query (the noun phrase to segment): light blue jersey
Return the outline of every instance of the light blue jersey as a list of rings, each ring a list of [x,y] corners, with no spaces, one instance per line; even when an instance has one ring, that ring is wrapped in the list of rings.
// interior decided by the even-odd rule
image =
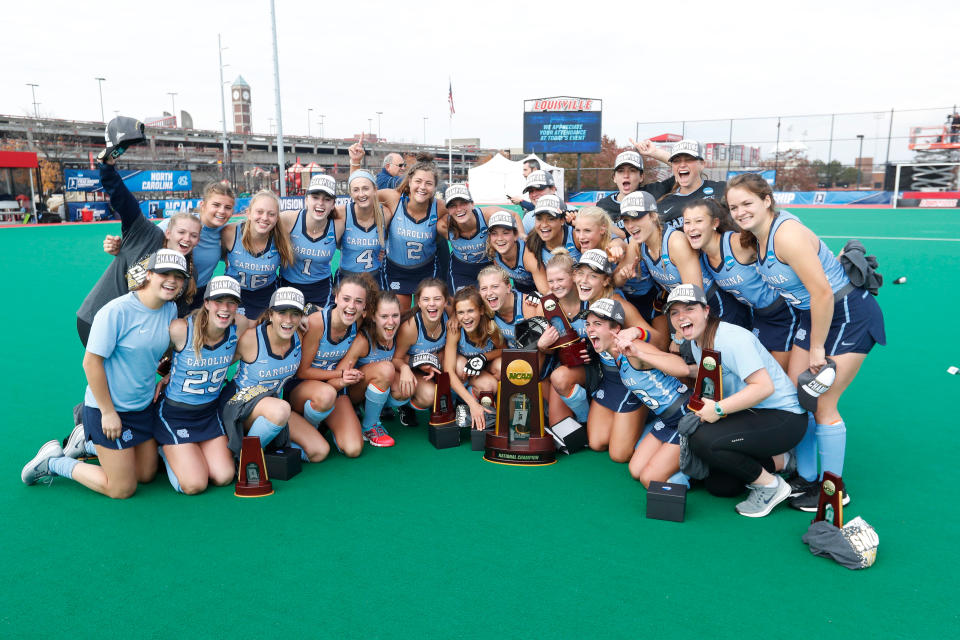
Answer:
[[[417,339],[409,349],[408,353],[412,355],[419,353],[431,353],[438,354],[444,349],[446,341],[446,328],[448,317],[445,311],[442,315],[440,322],[442,330],[438,338],[432,339],[427,336],[423,323],[422,313],[418,310],[414,316],[417,328]]]
[[[177,402],[193,405],[203,405],[218,399],[227,374],[235,356],[238,340],[236,325],[231,325],[220,342],[213,347],[203,346],[199,358],[194,350],[195,317],[191,315],[186,320],[188,328],[185,347],[181,350],[172,352],[170,378],[165,390],[166,397]]]
[[[342,338],[337,341],[331,341],[330,336],[331,321],[330,316],[333,307],[328,307],[323,310],[324,331],[319,341],[317,350],[312,359],[311,367],[323,370],[334,370],[347,353],[357,334],[356,324],[351,324]]]
[[[407,212],[408,196],[402,196],[389,225],[387,244],[387,256],[389,261],[400,266],[408,268],[422,266],[433,261],[437,248],[436,230],[438,218],[436,200],[432,200],[427,216],[421,221],[417,222]]]
[[[250,254],[243,246],[241,238],[245,222],[236,226],[234,244],[232,250],[227,253],[225,274],[239,281],[242,290],[252,291],[262,289],[274,284],[277,278],[277,271],[281,263],[281,257],[271,238],[264,250],[256,255]]]
[[[169,325],[178,316],[175,302],[166,302],[158,309],[151,309],[141,302],[137,292],[130,292],[107,303],[95,314],[86,348],[88,352],[102,357],[111,399],[116,410],[126,412],[143,410],[152,403],[155,388],[157,364],[169,345]],[[84,403],[89,407],[99,408],[88,384],[85,393]]]
[[[624,385],[632,392],[656,415],[660,415],[672,406],[681,396],[687,392],[687,387],[677,379],[655,368],[638,370],[631,365],[628,358],[621,354],[616,359],[619,369],[620,378]]]
[[[791,220],[799,221],[798,217],[786,212],[779,212],[771,226],[765,250],[758,247],[758,258],[757,267],[761,278],[781,295],[788,303],[797,308],[806,310],[810,309],[810,294],[798,276],[790,266],[779,261],[774,250],[776,233],[784,221]],[[849,279],[837,259],[823,241],[819,240],[818,258],[831,288],[835,294],[849,284]]]
[[[258,347],[256,360],[251,364],[241,359],[234,381],[238,390],[257,385],[261,385],[273,391],[275,395],[279,395],[285,383],[294,376],[300,364],[302,347],[299,336],[295,332],[291,340],[291,346],[285,354],[279,355],[275,354],[271,351],[267,334],[267,323],[263,323],[256,328]]]
[[[628,279],[621,288],[622,291],[625,296],[638,297],[648,293],[655,285],[654,281],[651,277],[645,261],[641,260],[636,271],[636,275]]]
[[[451,259],[472,266],[481,263],[489,263],[490,261],[486,253],[488,230],[486,221],[480,208],[475,206],[472,210],[476,222],[477,228],[470,238],[462,236],[456,237],[452,228],[447,230],[450,244],[450,251]],[[450,267],[457,269],[455,261]],[[451,223],[453,219],[447,218]]]
[[[462,355],[468,358],[473,356],[487,353],[495,349],[495,345],[489,336],[483,346],[478,347],[467,338],[465,330],[461,327],[459,337],[457,348],[458,354]]]
[[[524,319],[523,312],[523,297],[518,291],[514,290],[513,316],[512,320],[508,322],[501,317],[499,313],[494,314],[494,320],[502,335],[506,344],[510,348],[518,348],[518,344],[516,340],[516,324]]]
[[[357,221],[354,202],[350,200],[347,204],[345,226],[341,241],[341,253],[340,268],[346,271],[356,273],[364,272],[368,273],[377,271],[382,267],[381,253],[384,249],[380,243],[376,222],[371,223],[369,228],[361,227]]]
[[[504,261],[499,253],[495,253],[493,261],[509,275],[513,282],[514,288],[523,293],[532,293],[535,289],[535,285],[533,275],[523,267],[523,258],[525,247],[524,241],[518,239],[515,241],[517,248],[517,253],[514,267],[509,265]]]
[[[751,332],[738,326],[721,321],[718,326],[714,340],[714,350],[719,351],[721,355],[723,397],[729,397],[746,387],[745,379],[758,370],[765,369],[772,380],[775,388],[773,394],[753,407],[757,409],[779,409],[798,414],[804,412],[798,402],[796,388],[782,368]],[[699,363],[702,353],[701,348],[694,340],[691,344],[695,360]]]
[[[191,253],[196,271],[196,287],[203,287],[208,284],[221,258],[221,229],[202,226],[198,243]],[[157,227],[165,233],[171,219],[167,218],[160,222]]]
[[[683,233],[670,226],[664,226],[661,239],[661,250],[660,257],[654,260],[645,242],[641,244],[641,257],[651,277],[664,290],[669,292],[683,281],[678,269],[671,261],[669,253],[669,238],[674,233]],[[702,270],[702,287],[705,292],[709,292],[714,283],[707,271]]]
[[[290,237],[294,255],[293,265],[281,266],[280,275],[288,283],[294,285],[315,283],[319,281],[329,279],[331,272],[331,262],[337,247],[335,224],[328,218],[324,234],[318,240],[313,240],[307,235],[306,226],[306,209],[301,209],[290,233]]]
[[[393,344],[388,347],[380,344],[379,340],[364,331],[364,335],[367,339],[368,345],[368,354],[358,359],[357,364],[358,368],[363,365],[375,362],[379,362],[393,359],[395,352],[396,344],[394,339]]]
[[[582,255],[581,251],[577,247],[574,238],[573,229],[569,224],[563,224],[563,239],[561,244],[569,253],[576,264]],[[541,247],[541,255],[544,265],[554,256],[550,250],[545,245]]]
[[[756,263],[745,265],[739,262],[734,255],[731,245],[732,231],[727,231],[722,236],[720,245],[721,249],[721,265],[718,269],[714,269],[705,253],[701,252],[701,267],[704,274],[709,273],[714,281],[719,287],[732,295],[740,302],[755,309],[765,309],[779,300],[779,293],[764,282],[757,269]]]

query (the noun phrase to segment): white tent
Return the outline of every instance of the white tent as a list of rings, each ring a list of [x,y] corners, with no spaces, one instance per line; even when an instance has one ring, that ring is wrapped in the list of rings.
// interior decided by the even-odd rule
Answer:
[[[564,199],[564,169],[547,164],[544,160],[532,154],[520,161],[512,161],[498,153],[487,163],[471,168],[468,173],[468,185],[472,196],[477,203],[490,204],[507,203],[507,196],[522,196],[525,180],[522,171],[523,160],[533,159],[539,162],[542,170],[548,171],[553,175],[559,196]]]

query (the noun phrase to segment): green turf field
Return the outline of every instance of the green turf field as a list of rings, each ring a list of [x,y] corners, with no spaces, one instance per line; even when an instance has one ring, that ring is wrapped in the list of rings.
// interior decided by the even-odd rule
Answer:
[[[0,464],[0,567],[0,637],[208,638],[221,637],[513,637],[812,638],[955,637],[958,622],[956,565],[958,421],[945,416],[960,382],[946,367],[960,364],[960,349],[952,338],[960,307],[950,285],[960,272],[960,210],[795,209],[837,251],[849,236],[864,237],[868,252],[877,254],[887,282],[880,293],[889,344],[875,349],[840,406],[849,427],[845,478],[853,500],[845,515],[863,515],[881,537],[877,563],[867,571],[852,571],[810,554],[800,539],[811,517],[783,506],[764,519],[746,519],[733,512],[734,500],[715,499],[701,490],[689,495],[685,524],[646,520],[644,489],[605,455],[585,451],[543,468],[514,468],[486,463],[466,445],[438,452],[428,442],[425,430],[386,423],[398,445],[391,449],[366,449],[358,460],[335,455],[287,482],[275,481],[276,495],[256,500],[235,498],[229,487],[188,498],[174,493],[163,474],[127,501],[111,501],[65,479],[29,487],[20,483],[19,470],[45,440],[64,437],[72,427],[71,410],[85,389],[74,312],[108,260],[99,247],[104,233],[118,233],[119,224],[1,228],[6,326],[2,336],[2,435],[8,449]],[[897,276],[908,276],[907,285],[892,285]]]

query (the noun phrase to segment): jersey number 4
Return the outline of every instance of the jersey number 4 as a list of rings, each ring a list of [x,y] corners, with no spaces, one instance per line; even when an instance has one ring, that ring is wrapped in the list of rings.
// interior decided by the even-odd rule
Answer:
[[[373,269],[374,255],[374,249],[368,249],[363,251],[357,256],[356,261],[358,264],[362,264],[366,267],[363,271],[369,271]]]

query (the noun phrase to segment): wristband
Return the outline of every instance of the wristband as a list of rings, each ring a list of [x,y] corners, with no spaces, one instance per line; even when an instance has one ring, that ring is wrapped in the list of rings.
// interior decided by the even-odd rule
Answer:
[[[638,339],[645,342],[650,342],[651,337],[649,332],[642,327],[638,326],[634,328],[636,328],[638,332]]]

